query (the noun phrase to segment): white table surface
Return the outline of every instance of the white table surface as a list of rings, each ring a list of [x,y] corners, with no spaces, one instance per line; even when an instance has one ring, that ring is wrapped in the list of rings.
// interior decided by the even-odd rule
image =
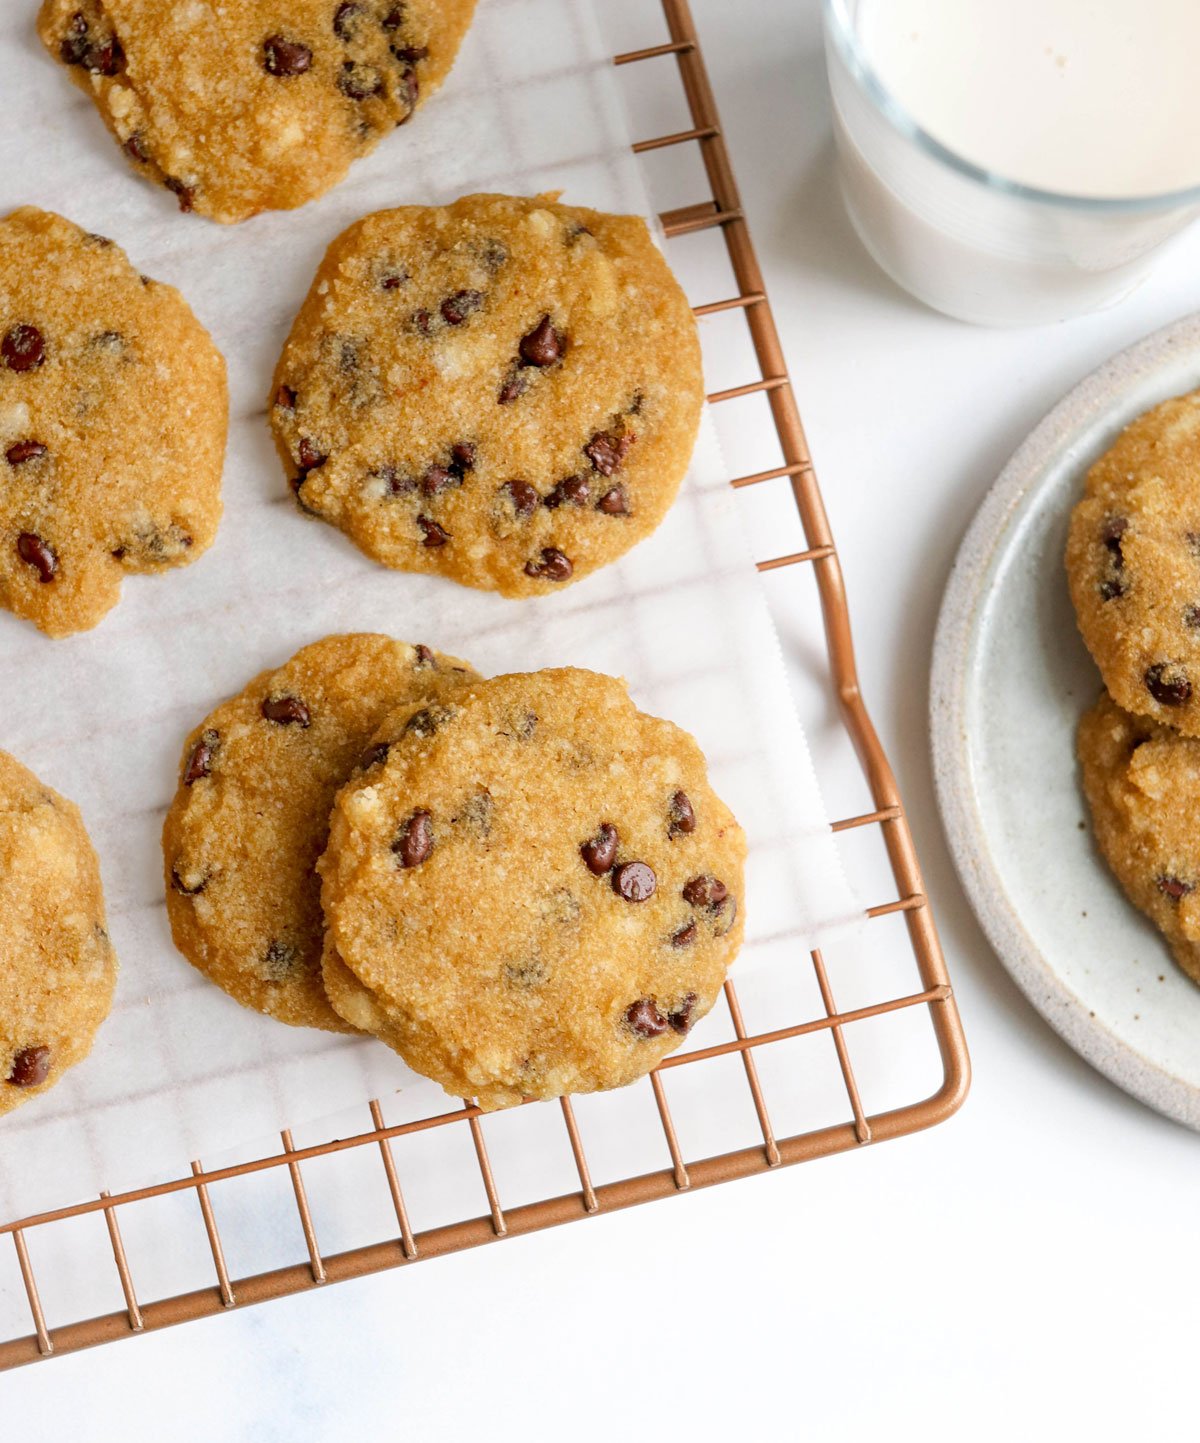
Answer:
[[[984,941],[953,873],[934,806],[926,726],[929,651],[940,594],[963,528],[1008,455],[1060,394],[1117,348],[1200,304],[1200,230],[1183,240],[1139,293],[1110,313],[1035,332],[976,331],[919,308],[876,272],[849,229],[833,184],[817,0],[692,0],[851,590],[863,684],[911,814],[974,1057],[975,1086],[961,1114],[933,1132],[827,1161],[392,1273],[22,1370],[4,1378],[0,1407],[7,1435],[56,1439],[321,1439],[506,1440],[644,1438],[677,1431],[694,1438],[929,1439],[1195,1437],[1195,1342],[1200,1321],[1200,1140],[1132,1102],[1070,1053],[1021,997]]]

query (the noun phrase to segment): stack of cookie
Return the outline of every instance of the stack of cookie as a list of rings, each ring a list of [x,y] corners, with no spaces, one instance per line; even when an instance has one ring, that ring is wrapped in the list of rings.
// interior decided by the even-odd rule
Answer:
[[[1073,511],[1066,555],[1069,583],[1082,635],[1102,674],[1107,691],[1081,720],[1077,741],[1083,780],[1099,847],[1132,902],[1162,930],[1182,971],[1200,981],[1200,392],[1166,401],[1134,421],[1088,473],[1084,497]]]
[[[175,942],[192,963],[242,1003],[289,1023],[375,1034],[418,1071],[487,1108],[622,1085],[652,1068],[714,1004],[740,941],[744,836],[708,783],[703,755],[686,732],[637,710],[619,680],[572,669],[481,679],[462,661],[378,635],[348,635],[312,644],[206,718],[186,740],[177,795],[163,830],[168,906]]]

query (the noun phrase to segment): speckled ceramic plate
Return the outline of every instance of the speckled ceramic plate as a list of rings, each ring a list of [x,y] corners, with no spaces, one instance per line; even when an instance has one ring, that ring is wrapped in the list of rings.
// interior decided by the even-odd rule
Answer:
[[[1200,387],[1200,315],[1158,332],[1110,361],[1063,400],[1016,453],[989,494],[964,539],[944,597],[935,644],[931,703],[934,764],[942,815],[963,884],[993,947],[1033,1004],[1074,1049],[1122,1088],[1163,1113],[1200,1131],[1200,990],[1176,969],[1159,934],[1126,900],[1093,845],[1074,755],[1074,732],[1080,714],[1097,696],[1101,680],[1078,635],[1062,566],[1067,524],[1086,469],[1130,419],[1169,396]]]

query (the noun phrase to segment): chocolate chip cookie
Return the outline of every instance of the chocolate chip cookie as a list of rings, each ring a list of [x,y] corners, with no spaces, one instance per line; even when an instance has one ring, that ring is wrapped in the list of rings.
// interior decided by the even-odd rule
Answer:
[[[182,211],[195,211],[222,222],[239,222],[266,209],[294,208],[320,195],[342,179],[351,164],[409,116],[447,76],[475,9],[473,0],[270,0],[44,0],[37,27],[44,45],[94,101],[128,159],[139,172],[173,192]]]
[[[1127,710],[1152,717],[1190,735],[1200,735],[1200,392],[1166,401],[1134,421],[1088,473],[1084,497],[1072,514],[1066,556],[1068,579],[1082,634],[1114,699]]]
[[[240,695],[220,706],[191,733],[184,747],[178,792],[164,824],[163,847],[168,912],[176,945],[189,961],[242,1004],[292,1024],[352,1031],[327,1003],[320,972],[323,925],[315,863],[325,845],[330,809],[338,787],[348,778],[382,719],[400,703],[419,701],[436,708],[476,674],[464,664],[421,645],[415,647],[381,635],[355,634],[330,637],[303,648],[281,668],[257,676]]]
[[[26,206],[0,221],[0,604],[56,638],[92,627],[116,604],[127,572],[156,572],[194,561],[212,542],[221,516],[220,484],[227,425],[225,362],[177,290],[138,274],[119,246],[58,216]]]
[[[47,787],[11,756],[0,750],[0,1114],[8,1112],[54,1085],[66,1070],[89,1054],[96,1032],[110,1011],[117,973],[117,958],[108,936],[98,862],[77,807]]]
[[[1124,711],[1105,693],[1080,721],[1077,742],[1085,794],[1091,809],[1094,833],[1101,851],[1130,900],[1163,932],[1182,971],[1200,984],[1200,889],[1200,739],[1183,736],[1171,728]]]
[[[417,1070],[486,1108],[622,1085],[648,1072],[714,1004],[741,939],[745,840],[739,825],[708,784],[704,759],[693,739],[673,724],[639,713],[619,680],[569,668],[476,683],[438,705],[405,705],[384,722],[363,766],[339,793],[320,870],[327,929],[326,979],[332,1001],[356,1025],[371,1028]]]
[[[276,371],[269,407],[275,438],[301,508],[344,530],[370,557],[397,569],[441,573],[467,585],[520,596],[554,591],[620,556],[657,527],[674,499],[692,452],[703,395],[698,337],[688,302],[641,220],[559,205],[553,195],[524,198],[478,194],[443,208],[410,207],[368,215],[333,242],[298,316]]]

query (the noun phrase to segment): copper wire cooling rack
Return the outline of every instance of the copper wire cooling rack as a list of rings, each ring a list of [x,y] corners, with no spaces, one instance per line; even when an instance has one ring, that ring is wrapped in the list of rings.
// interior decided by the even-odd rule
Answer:
[[[353,1136],[297,1148],[285,1129],[280,1152],[213,1171],[193,1161],[191,1175],[0,1225],[13,1240],[34,1332],[0,1342],[1,1369],[531,1231],[901,1136],[938,1123],[957,1110],[969,1086],[970,1063],[909,828],[889,765],[860,695],[842,574],[746,221],[687,0],[660,0],[669,40],[615,56],[617,66],[655,66],[679,76],[692,124],[683,130],[641,141],[633,148],[640,153],[678,146],[696,146],[712,198],[661,215],[668,240],[703,231],[721,233],[738,294],[695,308],[697,316],[740,311],[758,359],[760,378],[710,395],[714,405],[761,393],[769,407],[784,464],[734,479],[735,488],[788,483],[807,539],[805,550],[757,562],[760,571],[811,568],[821,605],[828,652],[828,676],[874,808],[834,823],[835,832],[878,828],[897,896],[868,910],[870,919],[901,913],[921,990],[839,1012],[822,953],[810,953],[823,1012],[748,1036],[734,984],[724,988],[734,1039],[667,1058],[649,1080],[672,1166],[594,1186],[580,1130],[569,1098],[559,1104],[579,1183],[576,1191],[505,1209],[489,1159],[482,1114],[471,1106],[388,1127],[378,1101],[369,1102],[371,1128]],[[140,1301],[122,1236],[121,1212],[132,1204],[182,1191],[194,1192],[211,1251],[215,1285],[155,1301]],[[284,1167],[288,1172],[309,1258],[303,1263],[236,1278],[230,1275],[209,1187]],[[107,1315],[50,1326],[41,1300],[27,1238],[49,1234],[60,1224],[97,1212],[103,1213],[126,1307]],[[940,1059],[942,1081],[931,1097],[874,1114],[865,1109],[844,1033],[850,1025],[905,1009],[926,1009]],[[739,1054],[761,1136],[750,1146],[697,1161],[684,1156],[662,1077],[674,1068],[696,1068],[730,1054]],[[388,1189],[397,1231],[383,1240],[327,1256],[320,1249],[301,1167],[306,1161],[362,1149],[379,1149],[379,1187]],[[775,1135],[755,1051],[824,1030],[831,1036],[850,1108],[846,1121],[783,1138]],[[489,1208],[484,1216],[414,1231],[401,1185],[403,1139],[422,1131],[465,1126],[469,1131]]]

